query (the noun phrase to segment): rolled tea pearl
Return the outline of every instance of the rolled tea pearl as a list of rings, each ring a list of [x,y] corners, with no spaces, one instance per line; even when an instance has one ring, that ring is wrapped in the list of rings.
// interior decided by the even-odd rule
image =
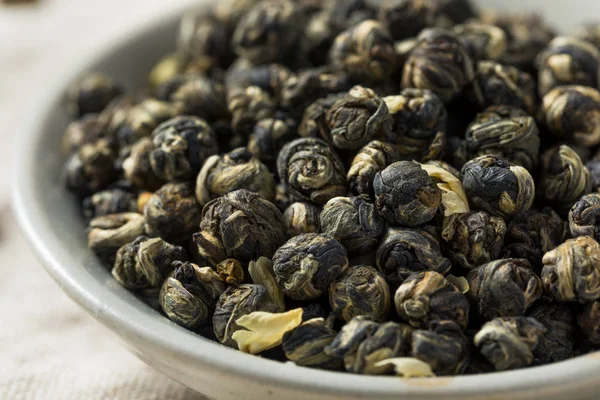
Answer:
[[[502,371],[512,369],[521,368],[529,365],[534,361],[533,351],[537,345],[541,336],[546,332],[546,328],[533,318],[527,317],[504,317],[502,318],[497,318],[483,325],[479,332],[475,335],[474,342],[481,352],[494,366],[497,371]]]
[[[391,118],[386,103],[370,89],[360,86],[356,86],[336,101],[327,112],[325,119],[329,132],[331,142],[335,148],[355,150],[360,148],[370,142],[373,138],[388,135],[392,128]]]
[[[419,35],[417,44],[411,53],[403,68],[402,87],[407,88],[429,89],[437,95],[446,103],[456,98],[473,79],[475,74],[473,60],[465,47],[456,35],[449,31],[437,28],[426,28]]]
[[[565,36],[558,36],[551,41],[548,45],[536,58],[536,66],[538,70],[538,90],[541,97],[557,86],[577,85],[587,86],[595,88],[598,86],[598,77],[600,73],[600,50],[591,43],[585,41],[577,38]]]
[[[540,174],[537,180],[537,190],[536,197],[540,200],[551,206],[561,215],[566,215],[570,209],[583,195],[587,194],[591,191],[592,183],[590,174],[577,153],[571,147],[564,145],[560,145],[549,149],[544,152],[541,157],[541,165]]]
[[[562,86],[554,89],[543,97],[543,120],[552,134],[558,138],[563,139],[571,143],[590,147],[600,144],[600,93],[595,87],[573,86]]]
[[[411,275],[403,282],[395,293],[394,300],[398,315],[417,328],[427,328],[431,321],[446,320],[453,320],[464,330],[469,320],[469,302],[462,292],[442,275],[436,272],[419,272]]]
[[[287,207],[283,214],[283,219],[286,230],[289,237],[293,237],[303,233],[317,233],[321,232],[320,223],[320,219],[321,207],[311,203],[305,202],[295,202]]]
[[[328,233],[345,246],[350,255],[360,255],[368,253],[376,248],[379,242],[379,239],[384,232],[385,222],[377,213],[373,201],[366,195],[355,197],[337,197],[328,201],[320,215],[320,225],[323,233]]]
[[[383,24],[374,20],[366,20],[340,33],[335,39],[329,51],[330,64],[336,68],[343,70],[353,79],[369,81],[381,81],[392,75],[396,68],[396,56],[393,39]]]
[[[307,233],[293,237],[278,249],[273,256],[273,269],[278,285],[282,288],[285,295],[293,299],[304,301],[318,298],[329,289],[329,285],[348,267],[347,253],[344,247],[330,235],[326,234]]]
[[[467,295],[473,305],[473,311],[485,320],[491,320],[497,317],[509,317],[523,315],[529,306],[531,306],[542,293],[542,282],[532,269],[527,261],[522,259],[500,259],[482,265],[470,271],[467,275],[467,280],[469,284]]]
[[[288,143],[283,147],[278,156],[277,169],[280,180],[289,191],[298,198],[320,204],[324,204],[333,197],[346,195],[346,172],[342,161],[332,148],[323,140],[312,138],[301,138]]]
[[[475,209],[479,209],[504,218],[509,219],[526,212],[533,204],[535,192],[535,186],[533,178],[525,168],[515,165],[500,157],[491,155],[476,158],[466,163],[463,167],[461,173],[464,188]]]
[[[436,213],[441,202],[442,195],[440,190],[428,174],[418,163],[411,161],[399,161],[389,166],[376,174],[373,184],[377,210],[388,222],[410,227],[423,224],[431,220]]]
[[[390,309],[391,303],[390,289],[384,277],[373,267],[366,265],[351,266],[343,272],[331,285],[329,289],[329,295],[332,311],[341,316],[344,321],[348,322],[353,318],[357,316],[364,316],[375,321],[384,321]]]
[[[590,237],[582,236],[577,238],[568,240],[553,250],[545,254],[543,258],[543,267],[541,275],[545,291],[559,301],[577,301],[581,303],[586,303],[600,299],[600,244]]]

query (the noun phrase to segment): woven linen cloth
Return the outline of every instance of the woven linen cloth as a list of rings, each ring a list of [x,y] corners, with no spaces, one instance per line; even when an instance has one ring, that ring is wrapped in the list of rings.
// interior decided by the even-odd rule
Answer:
[[[180,384],[158,373],[125,350],[115,336],[69,299],[43,269],[34,256],[32,250],[20,233],[9,206],[9,181],[12,140],[32,111],[31,106],[55,74],[65,69],[65,63],[75,55],[66,55],[70,47],[75,48],[112,25],[136,18],[135,10],[141,7],[152,8],[156,11],[183,0],[107,0],[99,1],[77,0],[43,0],[36,4],[17,6],[0,5],[0,107],[0,188],[0,328],[0,400],[38,399],[42,400],[67,399],[187,400],[204,398]]]

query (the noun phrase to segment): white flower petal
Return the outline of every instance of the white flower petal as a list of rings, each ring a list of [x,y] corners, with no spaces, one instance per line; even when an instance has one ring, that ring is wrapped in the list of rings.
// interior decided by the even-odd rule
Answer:
[[[430,365],[418,359],[409,357],[402,357],[400,358],[393,358],[381,361],[375,364],[376,367],[384,367],[389,365],[393,366],[397,376],[401,376],[406,378],[421,377],[434,377],[435,375]]]
[[[236,324],[247,329],[234,332],[232,338],[237,342],[239,350],[253,354],[257,354],[261,352],[277,346],[282,342],[283,335],[301,324],[303,311],[301,307],[284,313],[273,313],[257,311],[243,316],[237,319]]]

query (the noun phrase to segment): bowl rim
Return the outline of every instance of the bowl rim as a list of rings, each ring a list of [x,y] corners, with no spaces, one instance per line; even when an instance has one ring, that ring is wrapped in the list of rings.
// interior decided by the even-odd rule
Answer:
[[[530,392],[539,395],[568,391],[575,393],[584,386],[597,386],[597,377],[600,373],[600,353],[595,353],[548,365],[512,371],[487,373],[474,376],[443,377],[405,380],[400,378],[356,375],[297,367],[291,363],[282,363],[250,355],[201,338],[185,329],[167,325],[163,319],[141,313],[135,305],[115,295],[104,285],[92,279],[81,267],[71,260],[66,243],[61,243],[49,229],[40,229],[36,216],[50,213],[35,195],[34,169],[40,165],[36,156],[40,138],[44,135],[43,123],[52,112],[53,108],[62,97],[65,89],[82,71],[89,70],[112,51],[142,40],[147,33],[163,25],[174,23],[187,10],[192,8],[189,2],[172,6],[168,11],[140,18],[138,22],[113,31],[97,43],[88,44],[73,65],[67,67],[33,109],[40,111],[25,126],[16,138],[11,166],[11,205],[21,230],[49,275],[55,280],[64,292],[96,319],[112,330],[120,330],[171,353],[187,362],[201,364],[230,375],[250,379],[257,383],[307,392],[320,392],[334,395],[392,397],[403,395],[411,398],[436,397],[444,398],[452,395],[475,396]],[[192,4],[194,8],[213,3],[208,0],[199,0]],[[169,335],[164,334],[164,329],[169,329]]]

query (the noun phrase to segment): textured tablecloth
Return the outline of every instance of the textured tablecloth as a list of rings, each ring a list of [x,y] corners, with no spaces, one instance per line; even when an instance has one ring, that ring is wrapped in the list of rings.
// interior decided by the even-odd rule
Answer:
[[[126,351],[112,334],[71,301],[48,276],[34,257],[28,244],[20,234],[10,210],[8,190],[11,142],[30,113],[37,97],[72,57],[76,57],[77,49],[115,24],[122,24],[135,18],[141,7],[159,10],[175,3],[192,2],[185,0],[44,0],[39,5],[16,6],[0,6],[0,172],[0,256],[0,400],[38,399],[201,399],[195,393],[156,372]]]

